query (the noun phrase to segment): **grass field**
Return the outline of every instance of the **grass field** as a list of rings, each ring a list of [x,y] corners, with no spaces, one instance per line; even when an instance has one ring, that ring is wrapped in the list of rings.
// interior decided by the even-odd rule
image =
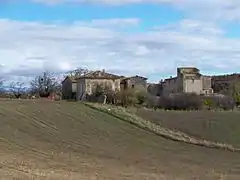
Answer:
[[[208,140],[225,143],[231,144],[239,148],[240,146],[240,111],[233,111],[235,112],[227,111],[217,111],[219,112],[201,111],[184,112],[178,111],[153,111],[141,109],[142,110],[137,111],[137,115],[138,115],[145,119],[160,125],[167,128],[174,130],[179,130],[188,134],[195,137]]]
[[[222,179],[233,180],[238,180],[240,176],[240,154],[221,150],[209,149],[172,141],[164,139],[159,136],[136,127],[104,113],[91,109],[80,103],[71,102],[27,101],[14,100],[12,101],[0,100],[0,179],[71,179],[82,180],[100,179],[119,180],[124,179],[135,180],[153,180],[157,179],[162,180],[167,179],[186,180],[191,179],[218,180]]]

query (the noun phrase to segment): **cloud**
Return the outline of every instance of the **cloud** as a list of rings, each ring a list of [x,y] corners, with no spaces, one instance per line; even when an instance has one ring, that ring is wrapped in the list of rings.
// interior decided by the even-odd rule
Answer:
[[[203,21],[198,21],[190,19],[184,19],[179,22],[180,23],[175,24],[175,23],[159,27],[155,27],[153,28],[157,30],[168,31],[176,31],[187,34],[197,34],[209,36],[222,35],[224,35],[225,31],[219,27],[218,27],[216,23]]]
[[[88,27],[105,28],[109,28],[118,30],[121,29],[123,30],[128,29],[139,26],[141,21],[137,18],[113,18],[109,19],[95,19],[88,21],[75,22],[74,24],[83,27]]]
[[[126,19],[120,18],[114,18],[110,19],[93,19],[92,21],[83,23],[81,24],[84,25],[99,27],[109,27],[109,26],[113,27],[124,28],[128,27],[135,26],[139,25],[140,21],[140,19],[134,18],[124,18]]]
[[[202,18],[209,20],[217,20],[224,21],[222,20],[231,21],[238,21],[240,18],[240,1],[232,0],[224,1],[226,0],[203,0],[199,1],[193,0],[179,0],[180,3],[174,4],[178,7],[186,12],[193,17]],[[178,2],[173,0],[173,5],[175,1],[176,2]]]
[[[229,39],[224,36],[224,31],[215,24],[188,19],[180,21],[176,24],[165,26],[155,27],[144,32],[130,32],[115,28],[115,23],[107,23],[117,20],[93,20],[89,22],[75,22],[71,24],[59,23],[46,24],[38,22],[22,22],[3,19],[0,22],[0,51],[1,63],[5,64],[0,69],[0,76],[8,77],[8,79],[19,77],[26,80],[46,70],[54,71],[59,73],[79,67],[85,67],[93,69],[105,69],[112,72],[128,75],[132,75],[139,74],[144,76],[148,76],[151,80],[159,80],[165,75],[175,74],[177,66],[196,66],[205,72],[214,73],[216,71],[229,72],[233,72],[240,68],[240,41],[237,39]],[[123,20],[118,19],[118,23],[132,22],[132,20]],[[133,23],[126,23],[131,27]],[[155,75],[154,79],[150,76]],[[105,21],[107,25],[103,25]],[[124,28],[128,28],[126,24]]]

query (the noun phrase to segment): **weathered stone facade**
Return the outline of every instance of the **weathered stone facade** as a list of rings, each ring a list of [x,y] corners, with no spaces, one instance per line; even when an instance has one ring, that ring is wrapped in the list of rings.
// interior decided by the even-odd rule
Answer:
[[[148,84],[147,90],[148,92],[149,93],[154,96],[161,96],[163,88],[163,86],[162,82],[158,82],[160,83],[154,84],[152,83]]]
[[[85,79],[85,89],[86,93],[91,94],[93,93],[97,86],[98,85],[102,86],[101,87],[115,91],[119,91],[120,89],[120,79]]]
[[[73,77],[67,76],[62,82],[62,99],[76,99],[76,94],[77,88],[76,81]]]
[[[165,80],[163,83],[163,94],[180,93],[190,93],[203,94],[205,95],[214,93],[211,87],[211,77],[201,75],[199,69],[192,67],[185,67],[183,68],[178,68],[177,71],[177,77],[170,78]]]
[[[90,73],[77,79],[77,100],[85,100],[86,96],[88,95],[92,95],[98,85],[105,89],[106,88],[116,92],[116,91],[120,91],[120,82],[122,77],[120,76],[115,75],[107,73],[104,71],[96,71],[92,73]]]
[[[124,78],[121,80],[120,87],[121,85],[121,90],[127,89],[130,88],[142,88],[147,90],[147,78],[139,76],[134,76],[130,77]]]

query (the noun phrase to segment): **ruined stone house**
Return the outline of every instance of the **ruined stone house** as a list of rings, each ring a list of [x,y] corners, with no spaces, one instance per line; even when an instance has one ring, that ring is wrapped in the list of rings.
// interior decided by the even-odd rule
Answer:
[[[195,93],[199,95],[206,95],[214,93],[211,87],[211,77],[209,76],[205,76],[201,74],[200,75],[200,70],[194,67],[180,67],[182,68],[177,68],[177,75],[176,77],[172,77],[168,79],[165,79],[164,83],[163,81],[163,94],[180,93]]]
[[[62,82],[62,99],[76,99],[76,90],[77,92],[76,83],[76,79],[72,76],[67,76]]]
[[[103,89],[107,89],[105,88],[115,91],[120,91],[120,82],[123,77],[121,76],[116,75],[108,73],[103,70],[104,71],[97,71],[91,72],[87,74],[76,79],[77,85],[77,100],[85,100],[87,95],[92,95],[96,89],[96,88],[98,85],[102,87]]]
[[[160,83],[152,83],[148,84],[147,89],[148,93],[154,96],[161,96],[162,90],[163,90],[163,86],[162,82],[158,82]]]
[[[120,84],[121,90],[124,90],[130,88],[142,88],[147,90],[147,78],[145,77],[140,76],[136,75],[137,76],[125,77],[127,78],[122,78]]]

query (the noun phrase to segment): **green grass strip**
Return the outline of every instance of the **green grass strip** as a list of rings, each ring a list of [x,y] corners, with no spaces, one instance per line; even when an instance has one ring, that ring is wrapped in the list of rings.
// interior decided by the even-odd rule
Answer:
[[[223,150],[235,152],[240,152],[240,148],[236,148],[231,145],[216,142],[212,142],[207,140],[199,139],[192,137],[182,132],[178,131],[174,131],[167,128],[164,128],[159,125],[155,124],[140,117],[134,114],[130,113],[124,108],[115,106],[91,103],[83,103],[87,106],[91,108],[110,115],[121,120],[129,123],[143,129],[147,130],[167,139],[171,140],[185,143],[204,147],[209,148],[221,149]]]

